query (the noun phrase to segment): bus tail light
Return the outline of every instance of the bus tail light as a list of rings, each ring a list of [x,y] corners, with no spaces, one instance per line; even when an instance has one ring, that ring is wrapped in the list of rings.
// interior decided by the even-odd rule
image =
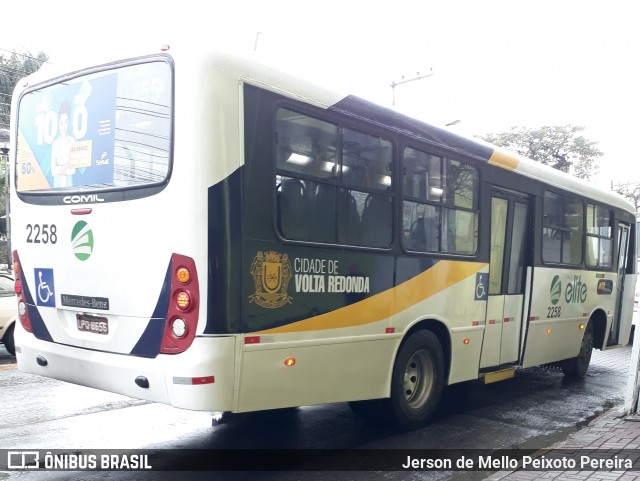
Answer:
[[[190,270],[184,267],[182,267],[176,270],[176,277],[180,283],[184,284],[188,284],[190,280],[191,276]]]
[[[173,320],[171,324],[172,328],[172,332],[176,337],[181,338],[186,334],[186,324],[183,319],[179,318]]]
[[[191,297],[188,292],[184,291],[178,291],[176,298],[176,306],[182,311],[188,311],[191,306]]]
[[[160,352],[167,354],[175,354],[183,352],[191,345],[195,337],[197,327],[199,310],[199,283],[195,263],[192,258],[177,254],[173,254],[171,259],[170,300],[166,317],[166,322]]]
[[[13,257],[15,285],[15,290],[17,298],[18,308],[18,317],[24,329],[28,332],[33,332],[29,316],[22,283],[22,275],[21,266],[17,252],[18,251],[13,251]]]

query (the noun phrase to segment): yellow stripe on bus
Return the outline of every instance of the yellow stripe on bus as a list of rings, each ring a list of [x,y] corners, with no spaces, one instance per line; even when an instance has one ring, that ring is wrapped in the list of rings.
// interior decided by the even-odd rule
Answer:
[[[486,263],[451,261],[440,261],[426,271],[394,288],[388,290],[364,300],[324,314],[283,326],[257,332],[253,334],[268,334],[285,333],[332,329],[358,326],[386,319],[444,290],[473,275],[486,267]]]
[[[519,160],[512,156],[503,152],[496,150],[495,149],[488,161],[489,165],[494,165],[510,170],[515,170],[519,164]]]

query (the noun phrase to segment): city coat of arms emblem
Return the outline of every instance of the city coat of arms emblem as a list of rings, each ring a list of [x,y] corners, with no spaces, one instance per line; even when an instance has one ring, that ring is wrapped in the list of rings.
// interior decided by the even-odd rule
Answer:
[[[281,307],[288,303],[292,303],[292,299],[287,292],[289,282],[292,276],[292,268],[287,254],[281,254],[271,251],[262,253],[260,250],[256,255],[252,263],[250,272],[254,280],[256,292],[249,297],[249,301],[253,302],[262,307],[271,309]]]

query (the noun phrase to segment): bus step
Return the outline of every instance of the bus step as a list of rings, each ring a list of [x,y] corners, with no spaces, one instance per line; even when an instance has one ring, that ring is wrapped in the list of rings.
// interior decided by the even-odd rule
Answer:
[[[515,368],[509,368],[507,369],[501,370],[493,372],[485,373],[483,376],[484,384],[488,384],[505,380],[513,378],[515,374]]]

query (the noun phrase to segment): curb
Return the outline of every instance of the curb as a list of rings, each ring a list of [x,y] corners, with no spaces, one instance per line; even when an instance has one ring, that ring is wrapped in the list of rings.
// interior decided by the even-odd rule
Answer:
[[[621,421],[640,422],[640,415],[626,415],[623,406],[618,406],[605,411],[591,420],[587,425],[570,434],[565,440],[557,442],[549,447],[541,448],[534,453],[532,457],[539,457],[552,450],[564,448],[576,449],[587,448],[587,446],[580,442],[573,439],[582,432],[596,427],[601,424],[606,424],[609,419],[614,421],[608,421],[617,423]],[[522,471],[518,469],[513,471],[499,471],[485,478],[484,481],[499,481],[504,479],[513,474],[521,472],[526,473],[532,476],[530,479],[540,478],[544,477],[548,479],[545,475],[550,471]],[[640,424],[638,427],[640,434]],[[538,476],[533,476],[534,472]],[[559,474],[559,471],[553,471]],[[611,428],[609,426],[604,428]]]

